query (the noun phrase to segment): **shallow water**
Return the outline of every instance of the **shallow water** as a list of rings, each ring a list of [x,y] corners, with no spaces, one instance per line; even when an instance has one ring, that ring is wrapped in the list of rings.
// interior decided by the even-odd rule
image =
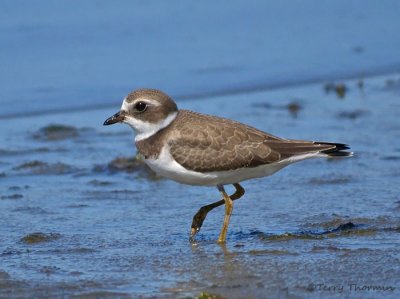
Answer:
[[[192,216],[202,206],[220,198],[215,188],[185,186],[157,177],[136,159],[132,132],[125,126],[102,127],[102,122],[119,108],[117,102],[115,108],[27,117],[0,120],[4,139],[0,150],[0,297],[34,296],[39,297],[74,296],[80,298],[115,297],[164,297],[179,298],[210,294],[231,298],[262,298],[266,297],[309,298],[350,296],[360,298],[399,297],[400,193],[399,180],[400,142],[399,99],[400,73],[365,79],[361,89],[357,80],[343,82],[347,88],[343,99],[334,92],[327,92],[323,82],[317,84],[265,92],[257,92],[179,102],[180,107],[233,118],[283,137],[349,143],[355,152],[355,157],[338,160],[313,160],[290,166],[271,177],[243,182],[247,194],[235,203],[226,246],[216,244],[223,217],[223,208],[209,214],[195,242],[191,245],[188,240]],[[378,286],[384,289],[368,290],[367,286]]]
[[[142,3],[131,1],[83,1],[79,6],[61,0],[38,4],[31,1],[0,1],[0,83],[0,297],[152,298],[218,297],[231,298],[318,298],[322,297],[399,298],[400,164],[400,76],[399,1],[313,1],[306,5],[301,1],[258,1],[252,6],[242,1],[226,1],[192,4],[177,1]],[[223,217],[223,207],[210,212],[194,244],[188,242],[191,219],[201,206],[220,199],[216,189],[180,185],[156,176],[136,158],[132,132],[125,126],[102,127],[103,120],[117,111],[124,96],[132,89],[145,86],[162,89],[177,98],[179,107],[236,119],[282,137],[349,143],[356,154],[353,158],[338,160],[314,160],[290,166],[271,177],[243,182],[247,194],[235,203],[226,246],[216,244]]]

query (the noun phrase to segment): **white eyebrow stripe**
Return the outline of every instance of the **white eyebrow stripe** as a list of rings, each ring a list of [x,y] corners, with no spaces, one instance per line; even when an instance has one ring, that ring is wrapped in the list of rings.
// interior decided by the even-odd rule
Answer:
[[[134,101],[134,103],[136,103],[140,101],[143,101],[150,104],[154,106],[160,106],[161,104],[160,102],[152,99],[142,98],[140,98]]]
[[[129,110],[128,107],[131,106],[135,105],[138,102],[142,101],[149,104],[153,106],[161,106],[161,104],[160,102],[153,99],[144,98],[140,98],[136,99],[131,103],[127,103],[127,98],[125,97],[122,104],[121,109],[122,110],[128,111]]]

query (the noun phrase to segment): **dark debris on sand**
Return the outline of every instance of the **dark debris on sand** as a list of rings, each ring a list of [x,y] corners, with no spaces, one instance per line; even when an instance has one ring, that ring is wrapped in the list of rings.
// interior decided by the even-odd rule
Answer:
[[[148,167],[140,157],[139,155],[129,157],[118,157],[109,162],[107,165],[94,165],[94,172],[107,172],[114,173],[121,172],[132,173],[136,173],[140,175],[153,180],[155,179],[159,179],[160,177]]]
[[[346,119],[355,120],[361,117],[363,117],[369,114],[369,112],[368,110],[360,109],[354,109],[356,110],[348,111],[343,111],[339,113],[338,113],[337,117],[339,118]]]
[[[36,160],[28,162],[27,162],[13,168],[13,170],[17,171],[24,172],[24,174],[47,175],[53,175],[53,174],[57,175],[71,173],[77,170],[77,169],[72,166],[62,163],[58,162],[58,163],[51,164],[44,162]]]
[[[290,116],[294,117],[294,118],[298,116],[298,114],[303,108],[303,106],[298,99],[295,99],[284,105],[273,105],[267,102],[254,103],[252,106],[256,108],[269,109],[283,110],[287,110],[290,114]]]
[[[38,140],[45,141],[56,141],[68,139],[73,138],[75,138],[79,136],[79,132],[77,128],[70,126],[63,125],[57,124],[51,124],[40,129],[36,132],[33,134],[33,138]]]
[[[10,199],[14,200],[23,198],[23,195],[18,193],[14,193],[16,194],[4,195],[0,196],[0,199],[4,200],[6,199]]]
[[[365,225],[361,224],[355,224],[352,222],[347,222],[340,224],[334,228],[329,229],[325,229],[321,231],[309,230],[301,231],[293,233],[284,233],[279,235],[259,234],[259,238],[271,241],[286,241],[294,239],[315,240],[323,239],[328,238],[334,238],[342,236],[357,235],[372,235],[378,232],[376,228],[365,227]]]
[[[47,242],[59,239],[61,236],[60,234],[56,233],[48,233],[36,232],[27,235],[21,238],[21,241],[26,244],[35,244],[45,242]]]
[[[340,99],[344,99],[348,90],[348,87],[343,83],[327,83],[324,85],[324,89],[327,95],[328,94],[334,92],[337,96]]]
[[[108,186],[113,184],[113,182],[107,181],[103,181],[95,179],[88,182],[89,185],[98,186]]]

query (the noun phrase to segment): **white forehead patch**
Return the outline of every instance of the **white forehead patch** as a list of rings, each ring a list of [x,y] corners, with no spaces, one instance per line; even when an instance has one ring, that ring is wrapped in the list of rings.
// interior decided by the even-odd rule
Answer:
[[[123,100],[121,108],[121,111],[128,111],[128,104],[126,102],[126,98],[127,100],[126,96]]]

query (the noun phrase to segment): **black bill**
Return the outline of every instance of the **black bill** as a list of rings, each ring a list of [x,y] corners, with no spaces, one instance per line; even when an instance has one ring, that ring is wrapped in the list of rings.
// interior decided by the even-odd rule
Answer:
[[[116,123],[121,122],[124,120],[124,116],[121,112],[117,112],[117,113],[110,117],[106,119],[104,123],[102,124],[105,125],[111,125]]]

